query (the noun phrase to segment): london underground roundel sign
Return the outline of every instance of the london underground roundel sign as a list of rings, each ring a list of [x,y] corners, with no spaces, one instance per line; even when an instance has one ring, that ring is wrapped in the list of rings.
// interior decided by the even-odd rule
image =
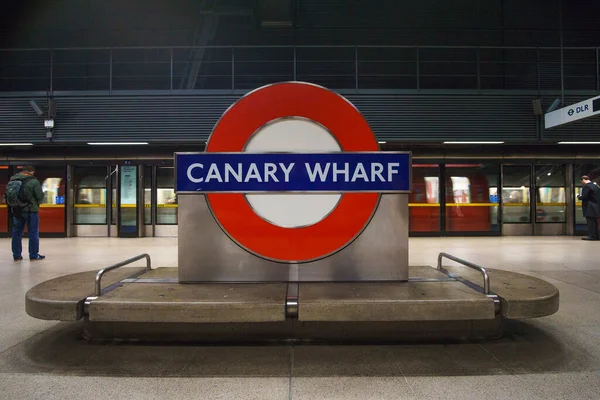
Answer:
[[[213,215],[225,233],[242,248],[260,257],[279,262],[296,263],[310,262],[332,255],[352,242],[366,227],[377,208],[381,193],[407,193],[411,191],[410,152],[380,152],[378,143],[368,124],[356,108],[345,98],[320,86],[299,82],[286,82],[262,87],[244,96],[230,107],[216,124],[203,153],[175,153],[176,189],[179,194],[204,194]]]

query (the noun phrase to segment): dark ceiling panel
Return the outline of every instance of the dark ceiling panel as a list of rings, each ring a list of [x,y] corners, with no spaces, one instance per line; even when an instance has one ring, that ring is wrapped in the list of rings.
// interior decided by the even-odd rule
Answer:
[[[298,26],[303,27],[339,27],[395,27],[405,29],[415,28],[424,29],[454,29],[458,28],[467,29],[487,29],[500,28],[501,21],[500,0],[437,0],[434,7],[429,1],[406,1],[372,0],[367,2],[359,0],[300,0],[298,7]]]
[[[560,18],[560,2],[565,0],[537,0],[533,1],[513,0],[503,0],[504,20],[504,28],[511,30],[558,30]]]

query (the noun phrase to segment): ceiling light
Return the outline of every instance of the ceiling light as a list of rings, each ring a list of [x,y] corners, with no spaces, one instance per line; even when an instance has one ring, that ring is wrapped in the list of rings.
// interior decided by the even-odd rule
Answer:
[[[503,141],[445,141],[444,144],[502,144],[505,142]]]
[[[566,141],[562,142],[558,142],[558,144],[600,144],[600,142],[569,142]]]
[[[89,142],[86,144],[91,145],[148,145],[148,143],[146,142]]]
[[[377,143],[381,144],[385,144],[388,142],[384,141],[380,141]]]
[[[34,144],[30,143],[0,143],[0,146],[31,146]]]

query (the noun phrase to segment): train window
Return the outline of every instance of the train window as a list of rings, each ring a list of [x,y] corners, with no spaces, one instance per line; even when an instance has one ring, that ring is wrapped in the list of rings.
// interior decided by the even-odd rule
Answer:
[[[106,167],[79,167],[75,166],[73,170],[74,192],[75,196],[74,201],[74,223],[80,225],[105,225],[107,222],[106,209],[106,180],[107,171]]]
[[[536,210],[536,223],[562,223],[566,222],[566,165],[543,165],[541,166],[535,166],[535,171],[537,191]]]
[[[157,167],[157,200],[156,223],[158,225],[172,225],[177,224],[177,197],[174,188],[174,172],[173,167]]]
[[[452,176],[451,179],[452,183],[453,203],[467,204],[471,202],[471,192],[470,179],[467,177],[458,177]]]
[[[59,190],[62,182],[62,178],[47,178],[41,184],[45,197],[43,201],[44,204],[64,204],[64,198],[61,196],[59,196]]]
[[[436,177],[424,177],[425,187],[426,203],[439,205],[439,179],[436,175]]]

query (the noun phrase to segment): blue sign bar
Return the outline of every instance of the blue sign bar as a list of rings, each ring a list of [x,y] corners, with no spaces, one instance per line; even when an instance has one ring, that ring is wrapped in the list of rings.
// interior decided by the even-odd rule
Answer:
[[[411,191],[411,154],[407,152],[361,152],[341,153],[175,153],[176,179],[176,192],[181,193],[248,193],[289,192],[368,192],[407,193]]]

